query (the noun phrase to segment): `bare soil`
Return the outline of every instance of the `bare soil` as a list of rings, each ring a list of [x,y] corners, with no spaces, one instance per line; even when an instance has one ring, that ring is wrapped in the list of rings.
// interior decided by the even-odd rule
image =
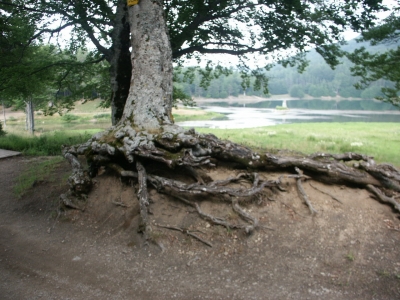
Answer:
[[[307,207],[301,202],[292,179],[285,182],[286,192],[273,193],[264,196],[246,205],[246,210],[257,216],[265,227],[248,236],[241,231],[229,231],[222,227],[208,224],[191,208],[150,191],[153,223],[174,226],[191,230],[214,245],[212,248],[180,232],[154,226],[153,237],[158,244],[144,245],[141,235],[137,233],[138,207],[134,183],[122,181],[107,173],[98,176],[96,185],[89,197],[85,212],[71,210],[58,216],[58,195],[67,190],[65,175],[71,171],[67,163],[60,165],[56,172],[48,176],[56,181],[37,182],[23,199],[16,199],[11,190],[19,175],[35,159],[23,156],[0,160],[0,299],[242,299],[400,299],[400,217],[388,206],[378,202],[365,190],[334,185],[330,186],[313,181],[304,182],[304,188],[319,214],[311,216]],[[235,222],[238,218],[226,204],[203,202],[202,209]],[[341,203],[315,189],[311,185],[340,199]],[[215,178],[229,176],[220,172],[210,174]],[[276,178],[280,174],[261,174],[266,178]]]

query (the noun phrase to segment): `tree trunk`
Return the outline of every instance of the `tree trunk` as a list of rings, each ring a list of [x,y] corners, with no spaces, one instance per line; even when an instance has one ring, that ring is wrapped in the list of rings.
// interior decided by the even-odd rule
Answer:
[[[26,128],[29,133],[32,134],[34,133],[34,109],[33,104],[31,96],[27,102],[26,100]]]
[[[6,116],[5,109],[4,100],[2,100],[3,114],[4,124],[4,128],[8,127],[7,126],[6,121]]]
[[[150,130],[160,130],[162,125],[169,125],[173,123],[171,114],[172,106],[172,78],[173,74],[172,59],[172,53],[163,10],[162,0],[141,0],[139,4],[129,7],[129,20],[131,27],[132,52],[131,56],[132,66],[132,74],[129,94],[125,106],[122,118],[120,123],[126,123],[136,128]]]
[[[130,50],[130,29],[128,19],[126,0],[120,0],[117,6],[116,16],[114,21],[115,25],[112,35],[113,46],[111,50],[111,57],[107,58],[111,66],[110,69],[110,73],[112,93],[111,97],[112,123],[114,125],[118,123],[122,116],[125,103],[129,93],[129,89],[132,70]]]

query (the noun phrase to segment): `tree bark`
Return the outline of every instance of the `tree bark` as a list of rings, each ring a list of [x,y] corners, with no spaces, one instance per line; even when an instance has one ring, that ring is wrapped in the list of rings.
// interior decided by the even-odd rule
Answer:
[[[27,131],[31,134],[34,134],[34,109],[32,99],[33,98],[29,97],[29,100],[26,101],[26,127]]]
[[[129,89],[132,71],[130,49],[130,31],[126,1],[127,0],[120,0],[117,6],[116,15],[114,21],[114,28],[112,35],[113,46],[111,50],[111,56],[107,58],[111,66],[110,69],[110,73],[112,94],[111,96],[112,124],[116,125],[122,117],[124,107],[129,93]]]
[[[172,108],[172,78],[173,74],[172,59],[172,53],[164,15],[163,4],[161,0],[141,0],[138,4],[128,8],[131,32],[132,50],[131,58],[132,66],[132,74],[129,94],[125,106],[122,118],[120,123],[130,124],[134,128],[149,130],[160,130],[163,125],[169,125],[173,124],[171,112]]]
[[[6,120],[6,116],[5,109],[4,100],[2,100],[3,115],[4,124],[4,128],[8,127],[7,126]]]

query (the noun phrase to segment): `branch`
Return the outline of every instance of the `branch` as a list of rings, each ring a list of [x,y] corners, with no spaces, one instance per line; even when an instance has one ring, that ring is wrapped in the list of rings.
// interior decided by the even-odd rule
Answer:
[[[173,57],[176,58],[180,57],[187,54],[192,53],[196,51],[203,54],[226,54],[233,55],[237,56],[242,55],[249,53],[263,52],[266,49],[270,50],[269,49],[268,47],[263,47],[257,48],[249,47],[245,45],[230,43],[213,43],[209,42],[211,43],[207,43],[200,45],[193,46],[177,51],[173,52]],[[204,47],[208,45],[230,46],[233,47],[242,47],[247,49],[240,50],[218,49],[212,49],[206,48]]]
[[[187,41],[192,40],[194,36],[196,31],[199,27],[207,22],[215,20],[229,17],[233,14],[239,11],[243,10],[247,8],[254,8],[263,4],[248,4],[248,1],[243,1],[239,3],[237,7],[232,8],[232,6],[228,7],[232,9],[228,9],[224,11],[220,11],[219,5],[222,1],[210,1],[208,7],[208,14],[203,14],[199,12],[194,18],[189,25],[182,29],[181,28],[181,33],[177,36],[175,36],[175,41],[178,41],[175,49],[180,49],[183,44]],[[181,50],[179,51],[173,52],[173,58],[177,58],[185,54],[180,54]],[[214,12],[220,12],[215,14]]]
[[[50,34],[58,33],[64,29],[70,26],[73,26],[74,24],[73,22],[69,22],[55,29],[43,29],[41,30],[30,38],[28,42],[28,45],[34,40],[44,33],[52,33]]]
[[[66,65],[74,66],[78,66],[83,65],[81,66],[98,63],[104,60],[105,58],[105,56],[103,56],[98,59],[82,63],[74,63],[67,61],[62,61],[50,64],[42,67],[32,72],[20,77],[21,79],[29,77],[44,71],[53,67],[62,66],[68,66]],[[10,88],[10,86],[6,86],[2,88],[1,87],[0,91],[3,91],[9,88]]]

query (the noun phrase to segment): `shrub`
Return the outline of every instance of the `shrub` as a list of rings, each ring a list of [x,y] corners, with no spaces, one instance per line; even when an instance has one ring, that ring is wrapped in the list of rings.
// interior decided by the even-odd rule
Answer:
[[[0,136],[2,136],[6,135],[6,133],[3,129],[1,121],[0,124]]]
[[[66,114],[62,116],[62,121],[69,123],[73,121],[75,121],[79,119],[81,117],[71,114]]]
[[[62,145],[71,145],[78,144],[82,143],[86,141],[90,138],[91,134],[87,133],[79,134],[67,134],[64,132],[56,132],[52,134],[44,134],[39,137],[35,136],[31,136],[27,137],[13,134],[9,134],[5,137],[0,140],[0,148],[10,150],[22,152],[25,155],[50,156],[61,155],[61,149]]]

